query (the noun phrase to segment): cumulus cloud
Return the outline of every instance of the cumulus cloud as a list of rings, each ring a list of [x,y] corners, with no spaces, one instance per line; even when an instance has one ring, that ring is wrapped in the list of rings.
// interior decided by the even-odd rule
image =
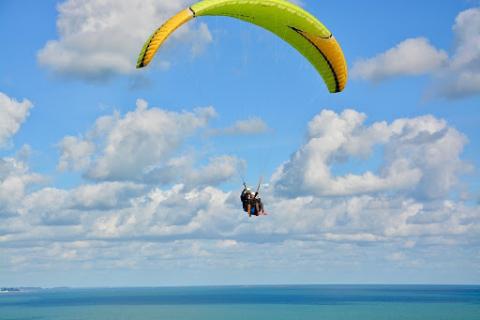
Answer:
[[[395,47],[372,58],[356,61],[352,70],[353,77],[376,82],[398,76],[431,75],[433,82],[429,94],[441,96],[452,99],[465,97],[478,94],[480,90],[480,8],[472,8],[458,13],[453,28],[455,43],[453,52],[449,58],[446,52],[431,45],[427,38],[413,38],[402,41]]]
[[[58,144],[61,154],[58,165],[59,170],[71,170],[83,172],[88,179],[99,181],[134,181],[152,184],[173,184],[182,182],[186,188],[190,188],[211,185],[217,185],[227,181],[237,174],[238,170],[245,166],[244,162],[232,156],[214,156],[201,166],[196,165],[195,154],[187,152],[182,152],[187,139],[199,131],[206,128],[210,119],[216,115],[215,111],[212,107],[198,108],[191,112],[174,112],[156,108],[149,108],[145,100],[138,100],[136,109],[123,116],[117,113],[99,118],[92,129],[82,137],[67,136]]]
[[[448,126],[446,122],[430,116],[426,116],[409,119],[399,119],[390,124],[378,122],[368,126],[364,125],[366,116],[353,110],[347,110],[339,114],[325,109],[309,123],[307,141],[274,175],[273,181],[278,194],[286,194],[292,197],[305,195],[326,196],[343,196],[384,192],[402,192],[415,197],[436,198],[446,196],[458,182],[458,176],[468,166],[459,158],[467,139],[454,128]],[[366,171],[362,174],[354,174],[336,175],[332,174],[332,167],[353,158],[372,156],[374,146],[381,146],[383,150],[383,162],[376,172]]]
[[[187,0],[156,1],[152,0],[111,0],[105,1],[91,0],[85,1],[69,0],[58,5],[59,15],[57,21],[58,40],[49,40],[38,53],[38,62],[59,75],[89,80],[95,80],[104,79],[116,74],[130,74],[134,71],[138,53],[144,42],[152,32],[171,16],[189,5]],[[185,25],[172,35],[172,41],[188,43],[191,47],[192,53],[197,54],[202,51],[206,44],[212,42],[212,37],[206,25],[201,23],[197,28],[193,25]],[[168,65],[168,61],[162,60],[159,64],[164,66]]]
[[[218,185],[222,182],[227,181],[234,177],[245,168],[245,162],[233,156],[221,156],[217,157],[211,158],[207,165],[203,166],[199,170],[195,170],[187,174],[186,177],[185,183],[194,186],[214,186]]]
[[[98,180],[135,180],[142,176],[152,166],[169,159],[188,137],[192,135],[196,130],[206,126],[209,120],[216,115],[212,107],[196,109],[192,112],[182,112],[178,113],[156,108],[149,108],[146,102],[138,99],[136,110],[127,113],[124,117],[117,113],[110,116],[101,117],[97,120],[93,129],[87,133],[85,138],[65,138],[60,145],[62,153],[59,164],[59,168],[76,168],[87,167],[86,177]],[[98,151],[93,154],[94,149]]]
[[[6,158],[0,158],[0,217],[18,214],[19,203],[23,200],[30,186],[43,182],[43,179],[41,175],[31,172],[28,166],[25,162],[15,158],[8,157]]]
[[[442,70],[440,77],[440,83],[437,84],[437,91],[448,98],[459,98],[480,93],[480,8],[473,8],[462,12],[457,16],[453,28],[455,36],[455,51],[447,70]]]
[[[95,184],[85,184],[69,190],[48,187],[30,193],[24,197],[22,208],[21,212],[23,216],[28,217],[30,225],[50,225],[54,226],[59,225],[79,225],[88,213],[93,214],[99,211],[117,210],[130,205],[130,200],[143,194],[145,186],[128,182],[104,182]]]
[[[352,71],[352,76],[354,77],[372,81],[378,81],[397,76],[406,75],[424,75],[436,70],[441,67],[446,63],[448,56],[446,52],[442,50],[438,50],[430,44],[428,40],[424,38],[414,38],[403,41],[393,48],[372,58],[358,61],[354,65]]]
[[[31,172],[27,163],[30,152],[30,146],[24,145],[15,156],[0,157],[0,219],[5,219],[20,214],[19,208],[19,204],[32,187],[45,181],[41,175]],[[17,133],[23,123],[28,116],[30,110],[33,106],[29,100],[18,101],[0,92],[0,148],[10,146],[12,136]],[[15,230],[17,226],[12,225],[6,228]],[[1,223],[5,224],[5,220]],[[0,228],[0,235],[2,231]]]
[[[83,140],[82,138],[70,136],[66,136],[59,144],[59,148],[61,152],[61,156],[57,168],[62,171],[69,170],[73,170],[78,171],[86,168],[90,165],[91,157],[95,151],[95,145],[90,141]]]
[[[128,205],[130,199],[142,194],[145,188],[143,185],[141,185],[129,182],[105,182],[91,185],[81,185],[70,192],[71,202],[72,208],[82,209],[87,210],[91,209],[100,210],[105,210],[115,208],[120,208]]]
[[[196,129],[203,127],[207,124],[208,120],[216,114],[212,107],[196,109],[193,113],[189,112],[178,113],[165,111],[160,109],[149,109],[140,101],[135,112],[127,113],[123,119],[115,119],[107,132],[102,132],[105,146],[88,174],[91,178],[102,179],[133,179],[143,169],[165,159],[172,154],[188,136],[194,133]]]
[[[30,110],[33,106],[29,100],[25,99],[21,102],[9,97],[4,93],[0,92],[0,148],[7,146],[9,142],[11,137],[18,131],[21,125],[25,120],[28,116]]]
[[[196,167],[194,157],[185,156],[178,158],[174,158],[170,160],[164,165],[156,167],[147,173],[145,182],[154,183],[168,184],[181,182],[188,189],[199,187],[214,186],[230,180],[247,166],[244,161],[232,156],[223,156],[211,157],[205,166]]]

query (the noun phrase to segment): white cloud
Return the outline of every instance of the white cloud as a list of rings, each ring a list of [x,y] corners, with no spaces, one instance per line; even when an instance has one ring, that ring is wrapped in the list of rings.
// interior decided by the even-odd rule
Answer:
[[[212,219],[213,210],[210,208],[217,203],[221,205],[226,196],[217,190],[207,188],[185,192],[182,186],[178,185],[169,190],[154,189],[149,193],[140,201],[136,202],[133,206],[115,214],[98,218],[93,222],[92,231],[97,237],[106,238],[120,238],[139,235],[140,233],[144,237],[163,239],[165,241],[179,237],[186,236],[190,238],[194,235],[201,238],[207,236],[202,234],[202,229],[207,228],[211,223],[205,223],[207,218]]]
[[[151,184],[160,184],[165,185],[178,183],[182,183],[186,189],[189,189],[208,186],[217,186],[232,179],[237,176],[238,172],[244,170],[246,165],[244,161],[232,156],[218,156],[209,158],[207,163],[202,166],[196,165],[196,160],[194,156],[190,155],[184,155],[184,156],[173,158],[148,170],[142,179],[145,182]]]
[[[440,68],[447,62],[448,58],[447,53],[432,46],[426,38],[412,38],[401,42],[395,47],[387,51],[372,58],[364,60],[356,61],[351,72],[353,77],[373,81],[379,81],[396,76],[407,75],[421,75],[428,74]]]
[[[181,10],[187,7],[189,1],[181,0],[158,1],[152,0],[91,0],[85,1],[69,0],[58,5],[59,16],[57,22],[59,40],[50,40],[38,53],[38,60],[40,64],[47,67],[57,74],[89,80],[94,79],[103,79],[116,74],[130,74],[134,71],[137,57],[143,44],[151,33],[171,16]],[[174,42],[187,42],[191,47],[194,55],[203,50],[204,46],[212,41],[212,37],[206,25],[202,24],[196,29],[191,25],[186,24],[171,36]],[[165,65],[169,63],[163,60],[158,64]]]
[[[338,115],[332,111],[324,110],[309,123],[307,142],[274,174],[273,181],[277,193],[294,197],[302,195],[327,196],[343,196],[384,192],[402,192],[416,197],[435,198],[446,196],[458,182],[458,176],[468,166],[459,158],[467,139],[463,135],[443,121],[430,116],[419,117],[411,119],[399,119],[390,124],[378,122],[368,126],[364,125],[365,115],[352,110],[347,110]],[[374,146],[381,146],[383,150],[383,162],[377,172],[367,171],[361,174],[332,175],[332,167],[350,159],[371,156]]]
[[[76,225],[80,225],[88,214],[95,215],[95,212],[113,210],[117,210],[130,205],[130,200],[143,194],[145,187],[134,183],[110,182],[104,182],[102,183],[81,185],[73,189],[69,190],[47,187],[31,193],[24,196],[20,211],[25,219],[28,219],[30,224],[35,225],[50,225],[55,226],[62,225],[67,226]]]
[[[61,154],[58,166],[59,170],[71,170],[83,172],[87,178],[98,181],[134,181],[152,184],[170,184],[181,183],[188,189],[205,186],[218,185],[231,179],[245,166],[244,162],[234,157],[225,155],[212,157],[202,166],[196,165],[196,158],[193,152],[183,150],[187,139],[206,127],[210,119],[216,115],[215,111],[212,107],[198,108],[191,112],[173,112],[157,108],[149,108],[146,102],[142,100],[137,100],[137,109],[122,116],[116,113],[111,116],[105,116],[98,118],[93,129],[86,133],[84,137],[77,137],[67,136],[60,142],[59,147]]]
[[[69,192],[72,200],[72,207],[79,209],[90,210],[88,209],[103,210],[115,208],[116,209],[129,205],[129,200],[143,193],[145,188],[144,186],[138,184],[127,182],[124,183],[120,182],[105,182],[101,183],[88,185],[82,185]]]
[[[185,140],[199,129],[206,126],[209,120],[216,115],[212,107],[196,109],[192,112],[173,112],[155,108],[149,108],[146,102],[138,99],[136,109],[122,117],[117,113],[111,116],[105,116],[98,119],[95,124],[94,129],[87,133],[85,139],[68,137],[64,139],[60,145],[62,153],[60,160],[59,167],[64,169],[69,168],[80,169],[87,166],[86,176],[98,180],[137,180],[143,178],[143,175],[163,161],[167,160],[172,157]],[[93,150],[98,151],[92,155]]]
[[[215,186],[221,183],[229,180],[233,177],[236,177],[239,171],[242,171],[245,167],[245,163],[233,156],[218,156],[210,159],[209,163],[197,170],[194,170],[186,174],[184,183],[196,187],[211,186]]]
[[[462,12],[457,16],[453,30],[455,34],[455,51],[453,56],[447,69],[441,71],[437,85],[437,92],[449,98],[459,98],[480,93],[480,8],[473,8]]]
[[[33,106],[29,100],[25,99],[21,102],[9,97],[5,93],[0,92],[0,148],[7,146],[11,137],[18,131],[21,125],[25,120],[28,116],[30,110]]]
[[[325,239],[328,240],[332,241],[357,242],[373,242],[383,240],[381,239],[383,238],[373,234],[367,233],[342,234],[338,234],[326,233],[325,235]]]
[[[456,52],[452,59],[452,67],[457,68],[462,68],[468,66],[477,67],[480,59],[480,8],[473,8],[461,12],[456,18],[453,28],[456,38]]]
[[[453,54],[449,57],[445,51],[433,47],[426,38],[413,38],[402,41],[395,47],[372,58],[355,61],[352,71],[353,77],[376,82],[397,76],[403,76],[430,75],[433,79],[433,84],[427,94],[431,96],[439,95],[451,99],[466,97],[480,93],[480,8],[472,8],[459,13],[455,21],[453,28],[455,39]]]
[[[71,136],[66,136],[59,144],[59,148],[61,152],[61,156],[57,168],[62,171],[69,170],[73,170],[78,171],[87,168],[90,164],[91,158],[95,151],[95,146],[91,141],[87,141],[80,138]]]
[[[43,182],[43,178],[38,174],[32,173],[26,163],[20,160],[13,158],[0,158],[0,217],[4,215],[8,216],[13,214],[17,214],[18,212],[19,205],[25,196],[30,186],[39,183]]]

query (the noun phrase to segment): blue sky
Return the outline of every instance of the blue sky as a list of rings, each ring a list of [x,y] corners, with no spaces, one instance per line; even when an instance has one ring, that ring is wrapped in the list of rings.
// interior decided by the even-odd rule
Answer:
[[[385,2],[381,1],[302,1],[301,5],[314,14],[333,32],[344,50],[351,76],[345,92],[331,96],[317,73],[300,54],[276,37],[259,28],[228,18],[206,17],[185,26],[161,49],[149,69],[134,70],[136,55],[147,36],[168,17],[188,5],[189,1],[143,1],[156,11],[124,1],[67,1],[1,1],[0,6],[0,116],[6,121],[0,122],[0,285],[54,285],[91,286],[262,283],[478,283],[480,212],[479,158],[480,32],[480,10],[476,1]],[[242,174],[252,185],[263,175],[265,184],[263,197],[271,215],[260,219],[247,219],[238,202]]]

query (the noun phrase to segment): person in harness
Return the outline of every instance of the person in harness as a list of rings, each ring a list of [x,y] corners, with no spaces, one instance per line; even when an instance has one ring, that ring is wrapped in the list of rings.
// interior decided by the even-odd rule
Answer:
[[[258,190],[254,193],[252,192],[250,188],[247,187],[245,183],[244,184],[244,188],[242,191],[240,198],[243,206],[243,210],[248,213],[248,214],[250,218],[253,214],[255,216],[266,215],[265,210],[264,212],[263,204],[261,200],[258,196],[259,193]]]

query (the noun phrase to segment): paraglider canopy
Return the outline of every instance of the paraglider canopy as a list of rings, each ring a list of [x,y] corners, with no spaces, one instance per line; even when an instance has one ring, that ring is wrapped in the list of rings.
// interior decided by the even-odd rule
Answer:
[[[333,93],[342,91],[345,87],[347,80],[347,65],[341,47],[328,29],[310,13],[296,5],[284,0],[205,0],[197,3],[175,15],[153,33],[151,37],[147,40],[138,58],[137,68],[142,68],[150,63],[158,49],[175,30],[195,17],[202,16],[226,16],[238,19],[254,24],[270,31],[287,42],[304,56],[316,69],[322,77],[329,91]]]

